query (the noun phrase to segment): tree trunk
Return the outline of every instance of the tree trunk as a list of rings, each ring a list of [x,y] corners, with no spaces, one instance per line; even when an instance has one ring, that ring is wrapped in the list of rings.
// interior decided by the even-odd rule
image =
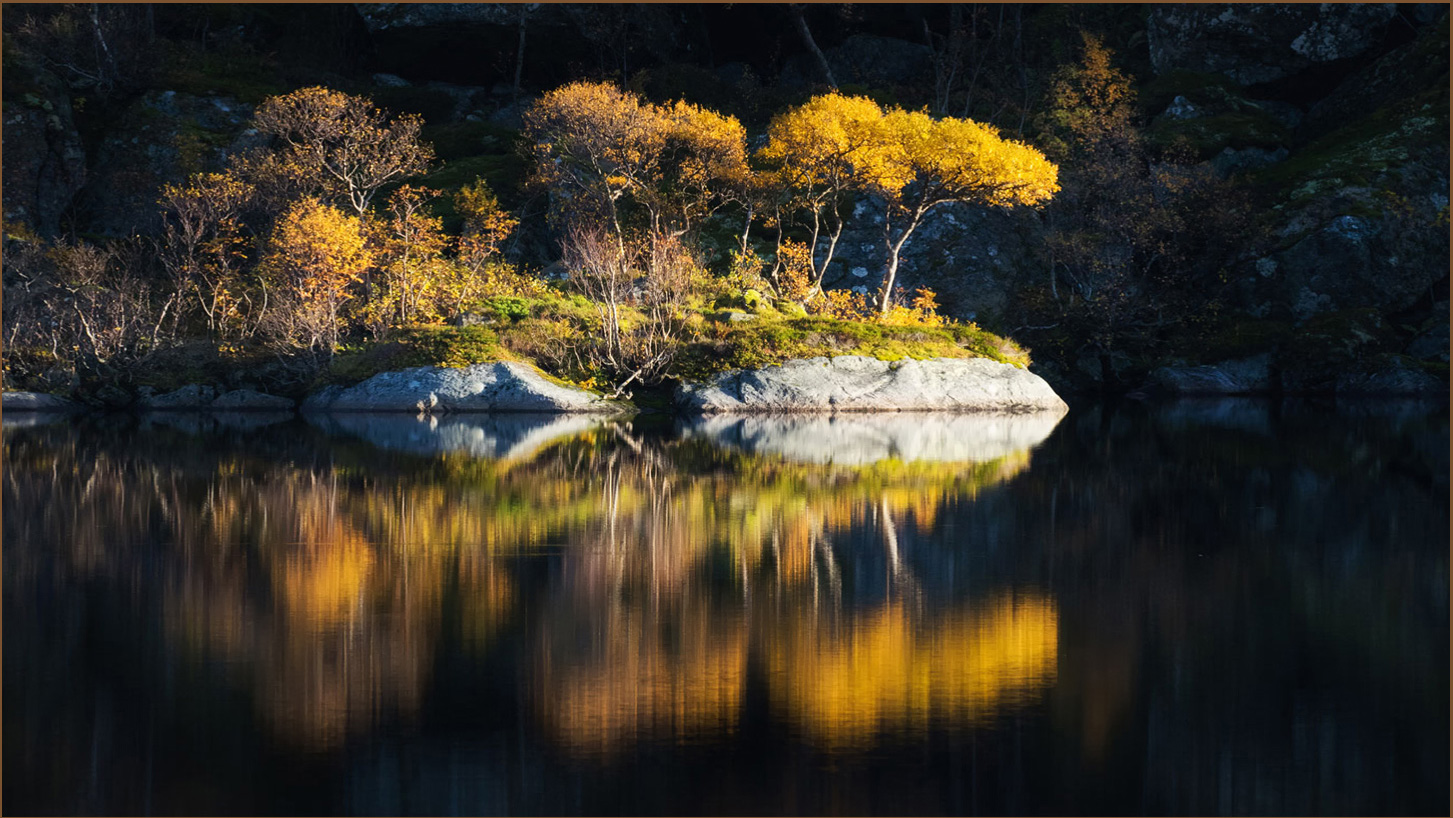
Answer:
[[[522,75],[524,64],[527,19],[530,12],[535,8],[537,4],[522,4],[519,10],[518,33],[519,34],[513,86],[513,98],[517,103],[520,95]]]
[[[921,221],[924,214],[924,210],[918,210],[913,216],[896,241],[892,240],[891,222],[885,214],[885,244],[887,248],[887,260],[877,305],[881,316],[886,316],[891,304],[891,296],[900,262],[901,252],[912,233]]]
[[[804,7],[800,4],[788,4],[799,33],[808,49],[815,58],[830,87],[837,91],[838,85],[833,75],[827,59],[816,43],[805,20]]]

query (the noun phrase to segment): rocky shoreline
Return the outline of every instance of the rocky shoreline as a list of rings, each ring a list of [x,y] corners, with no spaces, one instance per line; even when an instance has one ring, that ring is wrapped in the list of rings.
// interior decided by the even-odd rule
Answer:
[[[1026,369],[985,359],[943,359],[884,361],[859,355],[786,360],[782,365],[722,373],[703,382],[680,384],[672,398],[673,409],[681,415],[890,413],[897,412],[950,412],[994,414],[1065,413],[1069,407],[1046,380]],[[454,368],[428,366],[381,373],[350,387],[327,386],[298,401],[247,389],[221,392],[207,385],[191,385],[160,395],[142,394],[129,408],[145,412],[404,413],[438,415],[469,413],[627,414],[639,407],[547,378],[532,366],[515,362],[497,362]],[[1212,366],[1161,367],[1133,394],[1176,396],[1262,396],[1324,395],[1329,397],[1448,398],[1448,385],[1412,366],[1362,374],[1347,371],[1314,388],[1278,371],[1268,356],[1260,355]],[[39,392],[4,392],[3,412],[80,413],[93,408],[85,403]]]
[[[1062,414],[1069,408],[1042,379],[1023,368],[982,359],[945,359],[885,361],[859,356],[790,360],[779,366],[726,372],[702,383],[683,384],[675,391],[674,406],[683,414],[787,412],[802,413],[936,411],[1015,413],[1050,411]],[[290,399],[243,389],[219,394],[210,386],[192,385],[161,395],[140,397],[132,407],[144,411],[269,411],[405,413],[425,414],[535,412],[552,413],[619,414],[636,410],[631,404],[551,380],[527,364],[500,361],[457,368],[427,366],[380,373],[351,387],[327,386],[303,399],[300,406]],[[82,411],[87,406],[55,396],[36,393],[6,392],[3,399],[5,411]]]

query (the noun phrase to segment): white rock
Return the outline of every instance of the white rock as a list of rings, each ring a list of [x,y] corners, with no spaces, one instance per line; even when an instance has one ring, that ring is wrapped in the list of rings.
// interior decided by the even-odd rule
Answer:
[[[302,404],[305,411],[333,411],[418,412],[420,402],[434,401],[435,412],[576,412],[607,413],[623,411],[625,407],[586,390],[555,384],[528,365],[512,362],[474,364],[463,368],[425,367],[382,373],[350,388],[329,387],[311,396]]]
[[[945,359],[885,361],[859,356],[791,360],[780,366],[724,373],[702,384],[684,384],[677,393],[677,406],[690,413],[777,412],[967,411],[1010,412],[1067,411],[1067,406],[1041,378],[1021,368],[984,359]]]

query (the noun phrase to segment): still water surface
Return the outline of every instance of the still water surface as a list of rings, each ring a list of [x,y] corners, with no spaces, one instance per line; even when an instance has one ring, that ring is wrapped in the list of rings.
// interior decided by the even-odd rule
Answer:
[[[1447,405],[1380,403],[1345,406],[1241,400],[1081,407],[1064,418],[928,416],[721,419],[653,426],[571,417],[165,416],[51,422],[5,417],[3,492],[3,810],[11,814],[1224,813],[1447,813],[1449,756],[1449,446]]]

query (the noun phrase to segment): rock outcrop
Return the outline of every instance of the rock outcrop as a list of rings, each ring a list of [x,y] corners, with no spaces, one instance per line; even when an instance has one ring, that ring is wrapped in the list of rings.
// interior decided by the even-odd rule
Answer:
[[[1396,4],[1321,4],[1214,4],[1198,5],[1164,4],[1151,8],[1147,33],[1151,60],[1157,74],[1179,69],[1202,72],[1218,72],[1244,85],[1280,80],[1312,66],[1357,57],[1376,45],[1396,13]]]
[[[958,414],[929,413],[860,415],[792,415],[714,416],[694,419],[682,425],[684,435],[706,439],[715,445],[733,447],[754,455],[775,455],[789,461],[824,465],[865,466],[893,458],[902,462],[981,463],[1030,451],[1045,440],[1064,416],[1058,410],[1020,414],[990,413]]]
[[[4,113],[3,165],[4,169],[3,210],[5,220],[27,224],[45,237],[60,233],[60,218],[86,180],[86,151],[74,121],[70,93],[64,82],[47,71],[30,66],[7,64],[7,94],[10,87],[10,72],[25,77],[31,89],[14,100],[7,97]]]
[[[267,138],[246,126],[253,112],[252,106],[228,96],[201,96],[168,90],[147,92],[126,107],[93,149],[94,159],[87,184],[75,198],[79,215],[91,231],[107,235],[158,234],[163,227],[156,201],[162,184],[181,184],[192,172],[220,170],[229,156],[266,143]]]
[[[1257,394],[1268,392],[1273,387],[1270,369],[1271,354],[1263,354],[1249,358],[1224,362],[1219,364],[1190,367],[1161,367],[1150,374],[1154,384],[1171,393],[1197,395],[1224,395]]]
[[[945,359],[884,361],[857,355],[790,360],[777,367],[726,372],[700,384],[685,384],[678,390],[677,405],[687,413],[782,412],[980,411],[1011,412],[1067,411],[1067,406],[1042,379],[1027,370],[985,359]]]
[[[302,408],[306,411],[428,412],[568,412],[611,413],[625,411],[624,406],[589,391],[553,383],[529,365],[512,362],[474,364],[465,368],[421,367],[379,374],[350,388],[329,387],[305,399]]]

